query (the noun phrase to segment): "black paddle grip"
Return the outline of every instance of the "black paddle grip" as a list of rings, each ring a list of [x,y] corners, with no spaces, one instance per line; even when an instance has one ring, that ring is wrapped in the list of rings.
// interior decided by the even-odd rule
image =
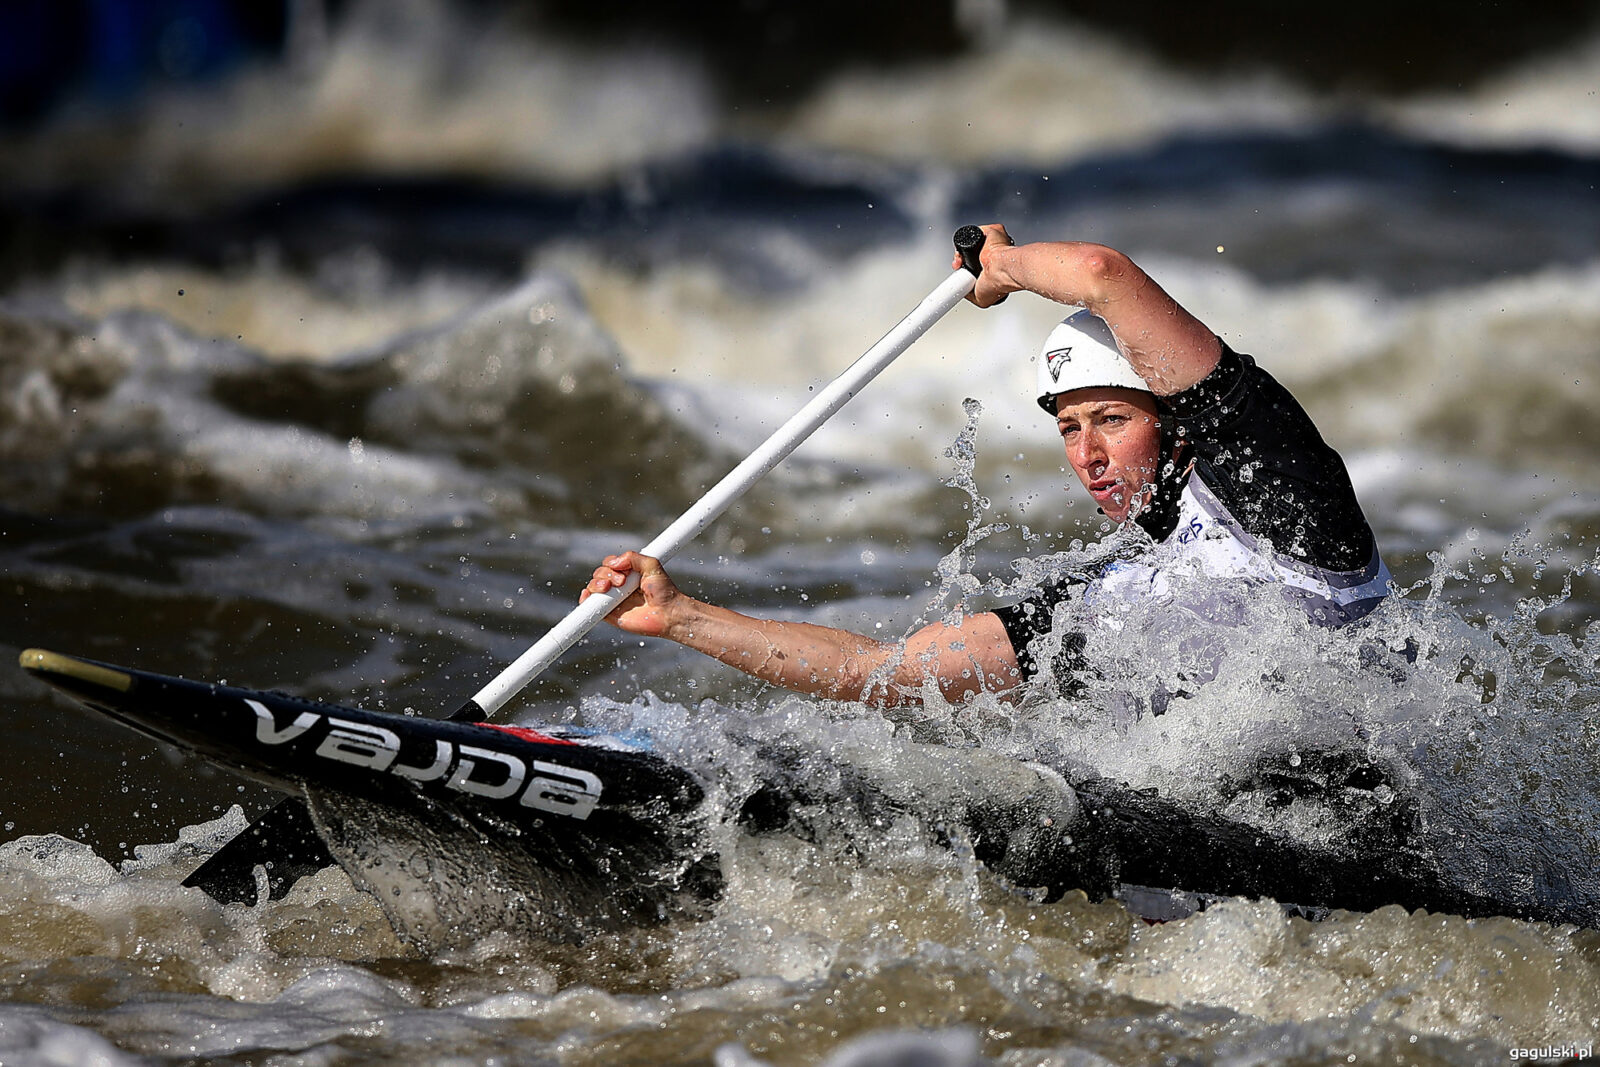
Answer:
[[[980,227],[973,225],[965,225],[954,232],[954,245],[960,255],[964,268],[975,276],[981,275],[982,269],[979,255],[986,241],[986,236]]]
[[[986,241],[986,236],[981,228],[975,225],[967,225],[958,229],[954,235],[954,244],[961,258],[964,268],[976,277],[981,275],[982,269],[979,255]],[[1003,295],[993,303],[1003,302],[1007,297]]]

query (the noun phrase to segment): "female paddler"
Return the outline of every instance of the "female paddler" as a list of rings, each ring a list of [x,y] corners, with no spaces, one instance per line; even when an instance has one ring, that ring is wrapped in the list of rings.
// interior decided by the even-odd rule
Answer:
[[[981,254],[982,271],[969,300],[984,309],[1021,290],[1077,309],[1049,333],[1038,359],[1038,403],[1054,420],[1071,467],[1104,514],[1118,525],[1135,524],[1149,535],[1083,573],[1055,581],[1021,603],[920,628],[903,641],[887,641],[816,624],[755,618],[687,596],[657,561],[634,551],[608,557],[594,573],[582,596],[622,586],[630,570],[640,573],[641,584],[606,619],[631,634],[671,639],[770,683],[817,696],[889,706],[920,702],[930,681],[950,703],[982,690],[1009,696],[1041,673],[1062,686],[1081,665],[1082,635],[1052,635],[1056,604],[1069,600],[1110,605],[1179,594],[1203,618],[1236,610],[1240,594],[1286,596],[1318,624],[1341,625],[1363,618],[1387,595],[1389,577],[1344,465],[1293,397],[1249,356],[1236,353],[1122,253],[1080,241],[1014,245],[1002,225],[989,225]]]

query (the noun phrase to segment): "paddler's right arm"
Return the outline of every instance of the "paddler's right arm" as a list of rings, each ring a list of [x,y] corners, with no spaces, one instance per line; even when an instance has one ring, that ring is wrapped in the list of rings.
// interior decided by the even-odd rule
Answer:
[[[926,682],[933,681],[944,699],[954,704],[981,690],[1005,694],[1020,685],[1017,658],[1000,619],[991,612],[968,616],[956,625],[934,624],[918,631],[902,642],[886,642],[833,627],[755,618],[689,597],[679,590],[658,561],[633,551],[606,558],[584,589],[583,597],[620,587],[635,569],[642,576],[639,588],[606,617],[625,632],[673,640],[760,679],[796,691],[835,700],[862,701],[882,707],[921,703]]]
[[[1104,245],[1072,241],[1052,241],[1015,245],[1002,224],[982,226],[986,238],[979,255],[982,270],[968,299],[982,308],[993,306],[1012,292],[1027,291],[1065,305],[1087,308],[1102,319],[1114,334],[1124,355],[1157,396],[1167,396],[1186,390],[1205,378],[1221,359],[1221,343],[1213,331],[1184,308],[1125,254]],[[953,266],[962,265],[958,255]]]

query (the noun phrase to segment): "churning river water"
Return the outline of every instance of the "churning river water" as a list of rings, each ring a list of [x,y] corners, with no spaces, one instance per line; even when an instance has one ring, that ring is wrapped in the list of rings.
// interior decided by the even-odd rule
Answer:
[[[1467,89],[1392,99],[1321,96],[1265,74],[1192,74],[1079,26],[1016,23],[965,56],[879,75],[838,73],[792,104],[733,111],[688,62],[667,53],[606,54],[475,35],[423,5],[430,26],[410,36],[352,17],[308,67],[249,71],[201,96],[158,97],[115,122],[73,117],[4,143],[11,223],[54,248],[0,290],[0,662],[33,645],[169,673],[424,715],[452,710],[566,612],[599,556],[647,540],[938,284],[957,224],[1003,220],[1019,240],[1073,237],[1122,247],[1207,323],[1289,385],[1347,461],[1398,590],[1360,639],[1424,652],[1374,669],[1357,641],[1265,613],[1253,627],[1205,634],[1233,669],[1164,717],[1118,715],[1112,683],[1182,669],[1163,619],[1129,628],[1107,685],[1075,700],[931,709],[911,723],[777,693],[681,651],[598,630],[523,694],[516,717],[644,733],[728,794],[745,787],[734,737],[778,738],[802,750],[892,753],[913,735],[1028,758],[1072,758],[1128,784],[1205,805],[1253,759],[1352,743],[1407,783],[1431,846],[1467,879],[1600,900],[1600,230],[1600,39],[1579,39]],[[705,917],[558,946],[507,933],[423,953],[334,867],[277,901],[224,907],[178,883],[273,796],[267,790],[94,718],[7,666],[0,669],[0,1063],[651,1064],[978,1063],[1465,1064],[1578,1054],[1600,1039],[1600,932],[1573,926],[1385,908],[1310,922],[1242,898],[1161,926],[1077,894],[1042,904],[908,826],[859,825],[817,839],[724,837],[724,895]],[[959,605],[989,606],[1106,533],[1031,398],[1032,355],[1061,310],[1020,296],[989,312],[961,305],[675,563],[680,584],[732,607],[896,636]]]

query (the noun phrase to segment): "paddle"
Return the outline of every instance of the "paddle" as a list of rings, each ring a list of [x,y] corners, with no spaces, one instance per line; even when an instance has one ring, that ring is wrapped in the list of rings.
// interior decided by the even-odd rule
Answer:
[[[953,237],[965,269],[952,272],[908,315],[759,446],[664,531],[641,550],[645,554],[666,561],[720,516],[730,505],[804,441],[971,291],[981,270],[979,255],[986,237],[977,226],[963,226]],[[316,833],[304,802],[294,798],[279,803],[228,843],[185,880],[184,885],[198,887],[222,902],[254,900],[257,865],[267,867],[269,896],[278,896],[300,876],[334,862]],[[636,572],[619,588],[584,601],[449,717],[456,721],[486,721],[638,587]]]
[[[721,515],[730,505],[787,456],[974,288],[978,268],[977,255],[985,240],[980,228],[969,226],[957,231],[954,239],[967,271],[953,271],[918,307],[809,402],[664,531],[640,551],[665,562]],[[637,588],[640,578],[633,572],[622,587],[592,597],[575,607],[566,617],[450,717],[459,721],[484,721],[490,717]]]

